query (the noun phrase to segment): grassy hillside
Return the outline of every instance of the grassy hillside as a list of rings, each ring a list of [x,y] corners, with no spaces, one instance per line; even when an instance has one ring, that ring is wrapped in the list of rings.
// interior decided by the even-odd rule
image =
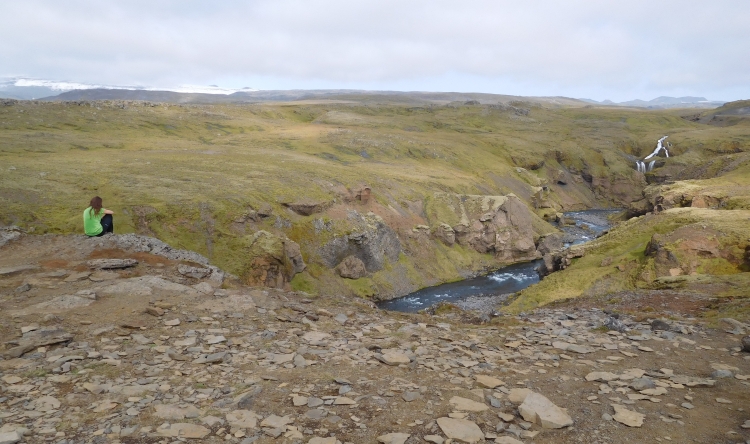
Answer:
[[[315,250],[329,235],[315,227],[329,222],[346,232],[347,211],[373,212],[401,234],[428,222],[424,204],[437,192],[479,195],[500,195],[513,193],[533,207],[532,196],[543,186],[549,187],[546,208],[538,208],[539,214],[592,207],[623,206],[639,198],[646,181],[633,169],[633,156],[646,156],[660,136],[669,134],[674,154],[664,169],[707,161],[727,146],[744,153],[750,145],[750,132],[745,125],[719,127],[685,120],[678,111],[655,111],[515,102],[502,106],[452,104],[412,106],[378,102],[378,97],[343,103],[308,103],[212,105],[173,105],[138,102],[65,102],[61,103],[11,102],[0,106],[0,224],[16,224],[35,232],[75,233],[81,231],[81,212],[93,195],[103,196],[106,207],[115,209],[117,232],[137,231],[154,235],[173,245],[206,254],[216,264],[238,273],[243,269],[247,236],[260,229],[287,236],[299,244],[310,267],[297,280],[298,287],[314,291],[344,291],[367,296],[388,289],[388,279],[377,274],[359,282],[339,282],[315,260]],[[492,257],[431,244],[440,260],[424,263],[416,245],[405,239],[406,255],[390,269],[413,287],[458,278],[470,271],[493,266]],[[301,217],[284,205],[300,201],[325,203],[325,212]],[[372,201],[361,207],[347,199],[350,191],[364,184],[372,189]],[[252,209],[265,205],[271,208],[272,216],[256,222],[237,222]]]

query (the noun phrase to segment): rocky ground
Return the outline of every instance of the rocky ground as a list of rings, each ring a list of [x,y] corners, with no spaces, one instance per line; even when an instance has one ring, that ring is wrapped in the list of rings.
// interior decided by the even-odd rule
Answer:
[[[696,303],[669,304],[635,316],[608,314],[586,301],[536,310],[517,317],[501,316],[483,324],[467,322],[472,316],[450,310],[433,315],[384,312],[363,299],[313,298],[303,293],[244,287],[196,254],[171,249],[157,240],[130,235],[97,238],[50,236],[19,236],[0,248],[0,334],[4,348],[0,365],[0,442],[115,443],[229,442],[234,443],[419,443],[423,442],[574,443],[676,442],[750,443],[750,353],[741,349],[748,325],[730,319],[715,330],[694,314]],[[621,300],[636,307],[636,298],[654,298],[654,293],[623,295]]]

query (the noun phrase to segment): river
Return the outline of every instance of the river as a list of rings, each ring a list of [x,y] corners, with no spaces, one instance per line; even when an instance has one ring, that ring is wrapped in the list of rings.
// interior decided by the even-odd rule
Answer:
[[[483,298],[496,297],[500,295],[506,295],[517,292],[540,281],[540,277],[536,270],[541,263],[541,259],[529,262],[510,265],[481,276],[421,289],[410,294],[396,299],[380,302],[377,306],[382,309],[405,312],[416,312],[441,302],[463,303],[475,303]],[[560,228],[564,233],[563,239],[565,246],[580,244],[594,239],[610,228],[610,223],[608,217],[621,211],[617,209],[589,210],[564,213],[566,220],[576,222]]]

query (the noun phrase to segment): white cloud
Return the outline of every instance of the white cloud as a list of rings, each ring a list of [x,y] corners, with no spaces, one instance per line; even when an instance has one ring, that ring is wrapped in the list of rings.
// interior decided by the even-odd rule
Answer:
[[[703,95],[713,99],[750,98],[750,5],[749,1],[635,0],[624,2],[583,0],[518,2],[487,0],[442,1],[280,0],[206,2],[194,0],[108,2],[97,0],[0,2],[4,25],[0,29],[0,76],[64,79],[95,84],[125,84],[163,87],[186,84],[217,84],[228,89],[250,86],[263,89],[345,88],[474,91],[532,95],[562,95],[621,100],[667,95]]]

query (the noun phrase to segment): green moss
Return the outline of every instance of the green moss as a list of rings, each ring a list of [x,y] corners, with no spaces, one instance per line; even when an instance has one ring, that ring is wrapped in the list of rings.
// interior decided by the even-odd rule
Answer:
[[[365,277],[358,279],[343,279],[344,284],[348,287],[355,296],[362,298],[369,298],[377,294],[377,288],[375,284],[371,278]]]
[[[311,295],[316,295],[317,293],[316,283],[314,279],[310,274],[306,272],[302,272],[295,275],[291,281],[291,286],[294,291],[299,291],[307,293]]]

